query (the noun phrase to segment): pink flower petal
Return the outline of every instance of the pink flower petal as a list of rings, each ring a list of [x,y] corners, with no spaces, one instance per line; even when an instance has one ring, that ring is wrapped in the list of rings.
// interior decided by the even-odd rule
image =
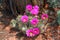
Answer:
[[[41,17],[42,20],[44,20],[49,17],[48,16],[47,14],[42,14]]]
[[[26,35],[29,37],[34,37],[36,35],[34,34],[32,29],[30,29],[26,31]]]
[[[32,6],[33,5],[29,4],[27,5],[26,6],[26,10],[31,11],[32,10]]]
[[[23,23],[27,23],[28,21],[28,16],[27,15],[23,15],[21,18],[21,20]]]
[[[37,9],[33,9],[29,12],[33,15],[38,15],[39,11]]]
[[[37,18],[33,18],[30,22],[33,26],[37,25],[39,21]]]
[[[33,28],[33,31],[37,36],[40,32],[39,28]]]
[[[36,5],[32,7],[34,8],[32,9],[36,9],[39,10],[39,6],[37,5]]]

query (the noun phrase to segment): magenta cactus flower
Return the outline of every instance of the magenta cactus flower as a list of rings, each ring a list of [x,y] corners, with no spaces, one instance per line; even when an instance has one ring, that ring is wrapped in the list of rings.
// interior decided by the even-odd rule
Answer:
[[[35,28],[27,30],[26,31],[26,35],[29,37],[33,37],[39,34],[40,32],[39,28]]]
[[[33,31],[35,35],[38,35],[40,32],[39,28],[33,28]]]
[[[36,26],[38,24],[39,20],[37,18],[33,18],[30,22],[33,26]]]
[[[21,20],[23,23],[27,23],[28,21],[28,16],[27,15],[23,15],[21,18]]]
[[[34,37],[35,35],[32,29],[30,29],[26,31],[26,35],[29,37]]]
[[[33,6],[34,9],[39,10],[39,6],[37,5]]]
[[[30,4],[26,6],[26,10],[31,11],[32,9],[32,5]]]
[[[48,18],[48,14],[42,14],[41,17],[42,20],[44,20]]]
[[[29,12],[33,15],[36,15],[40,12],[36,9],[33,9]]]

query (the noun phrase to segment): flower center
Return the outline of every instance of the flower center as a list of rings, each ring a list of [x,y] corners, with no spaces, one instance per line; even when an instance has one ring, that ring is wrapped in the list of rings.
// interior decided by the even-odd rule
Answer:
[[[37,30],[34,31],[37,32]]]
[[[36,23],[34,20],[34,25]]]
[[[34,35],[32,34],[34,33],[30,32],[30,36]]]
[[[43,19],[47,18],[45,17],[44,15]]]
[[[24,22],[26,22],[26,19],[24,19]]]

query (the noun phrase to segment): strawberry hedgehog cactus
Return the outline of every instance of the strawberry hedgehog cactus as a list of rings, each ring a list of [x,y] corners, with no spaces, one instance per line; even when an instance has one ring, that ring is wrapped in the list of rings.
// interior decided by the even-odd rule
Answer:
[[[39,13],[40,10],[38,5],[31,6],[33,5],[29,4],[27,5],[26,6],[26,11],[25,9],[24,15],[18,15],[16,19],[12,19],[11,21],[11,25],[16,28],[20,30],[21,32],[21,34],[23,34],[27,37],[32,37],[30,38],[36,37],[41,33],[43,33],[45,31],[44,27],[45,28],[44,20],[45,21],[49,20],[48,19],[48,14],[44,13],[43,12],[40,17],[39,15],[38,17]],[[28,14],[29,14],[29,15],[28,16]],[[42,31],[43,31],[43,32],[42,32]]]

